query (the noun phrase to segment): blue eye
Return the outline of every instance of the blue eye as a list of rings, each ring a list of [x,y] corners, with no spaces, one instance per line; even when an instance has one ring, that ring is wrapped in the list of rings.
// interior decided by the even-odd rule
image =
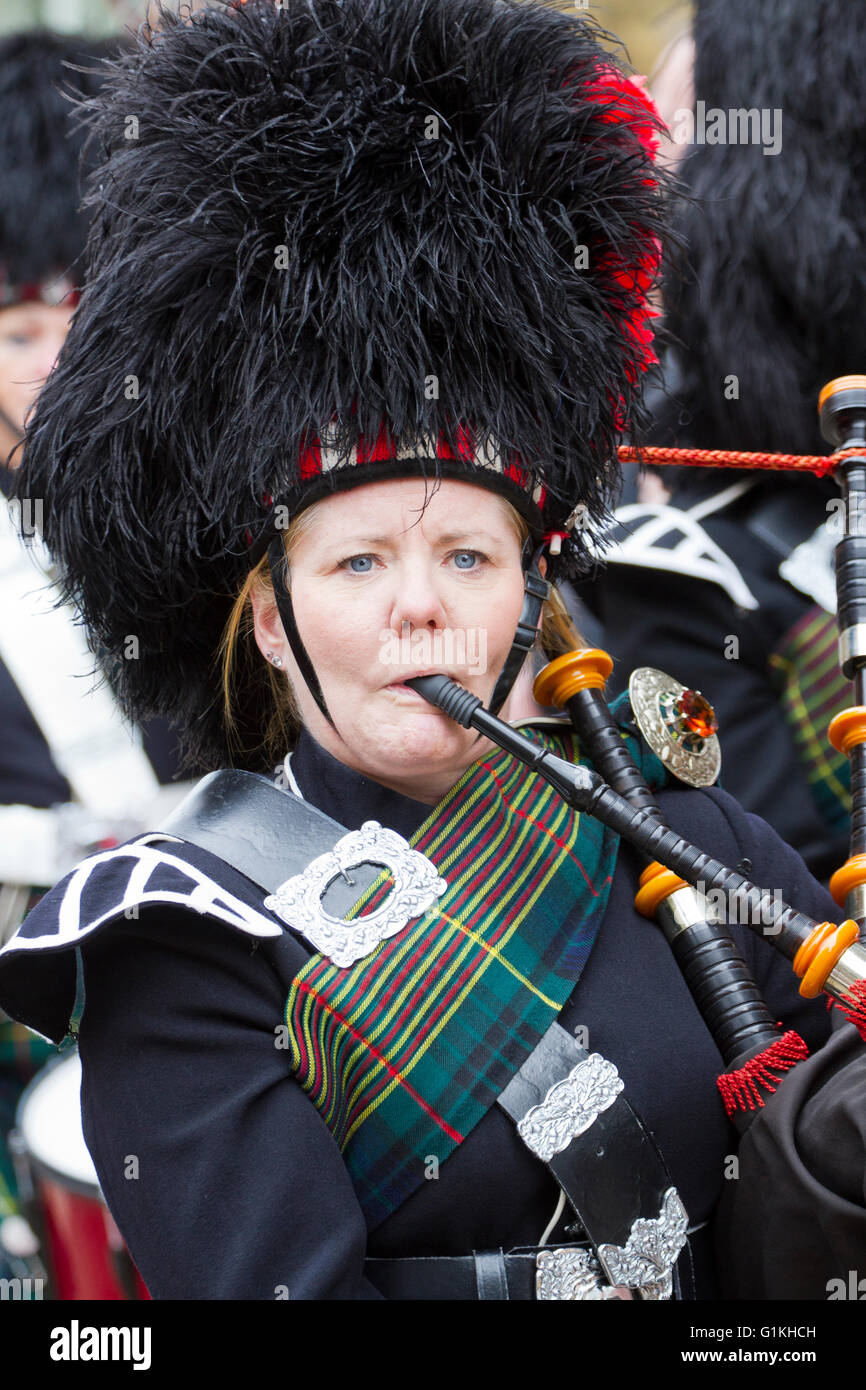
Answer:
[[[476,567],[476,563],[480,557],[478,552],[471,550],[463,550],[454,553],[454,558],[457,568],[467,570]],[[468,559],[469,563],[462,563]]]
[[[361,574],[369,573],[372,569],[373,557],[369,555],[358,555],[349,558],[342,562],[343,566],[350,570],[351,572]]]

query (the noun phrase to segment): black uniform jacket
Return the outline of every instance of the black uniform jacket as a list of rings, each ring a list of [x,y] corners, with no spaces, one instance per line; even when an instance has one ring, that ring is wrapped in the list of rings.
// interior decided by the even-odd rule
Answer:
[[[509,1119],[495,1105],[440,1169],[376,1230],[367,1229],[340,1151],[320,1115],[291,1075],[286,1049],[278,1045],[286,998],[297,964],[298,942],[288,929],[258,937],[185,907],[154,904],[127,921],[121,914],[79,941],[86,995],[80,1031],[84,1131],[106,1198],[153,1297],[188,1299],[360,1299],[380,1297],[363,1270],[366,1256],[445,1255],[537,1244],[559,1196],[549,1172],[524,1146]],[[586,1045],[616,1063],[626,1096],[652,1130],[689,1214],[699,1297],[714,1298],[735,1269],[719,1269],[712,1251],[712,1218],[723,1191],[748,1181],[731,1161],[738,1144],[714,1085],[722,1063],[658,928],[637,914],[632,903],[639,870],[631,851],[621,847],[608,904],[588,963],[559,1020],[568,1030],[584,1027]],[[674,828],[734,867],[747,857],[749,875],[821,921],[837,910],[794,852],[723,792],[677,788],[659,793],[660,806]],[[74,990],[73,951],[56,949],[62,885],[58,885],[24,925],[53,937],[54,950],[30,949],[0,957],[0,1006],[58,1039],[65,1032]],[[304,734],[291,763],[304,797],[352,830],[374,818],[408,837],[430,809],[349,771]],[[823,1002],[800,999],[789,963],[747,928],[733,929],[774,1013],[819,1050],[831,1026]],[[248,879],[206,852],[189,848],[187,856],[251,911],[277,925]],[[760,1201],[738,1248],[726,1252],[723,1263],[751,1268],[776,1238],[762,1227]],[[807,1271],[801,1296],[826,1298],[825,1281],[836,1269]],[[774,1296],[772,1259],[750,1287],[749,1297]],[[863,1188],[846,1196],[852,1223],[862,1216]],[[783,1117],[792,1134],[797,1117]]]

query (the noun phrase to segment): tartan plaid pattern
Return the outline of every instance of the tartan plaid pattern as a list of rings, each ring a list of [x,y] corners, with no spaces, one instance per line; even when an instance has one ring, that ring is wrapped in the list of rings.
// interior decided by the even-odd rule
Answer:
[[[577,815],[539,775],[499,749],[467,771],[411,839],[412,846],[430,858],[449,885],[445,895],[409,927],[349,969],[338,969],[320,955],[313,956],[293,982],[285,1008],[293,1070],[339,1144],[371,1230],[381,1223],[422,1183],[434,1158],[440,1164],[474,1128],[561,1010],[581,974],[602,920],[620,840],[597,821]],[[528,735],[570,761],[580,759],[575,736],[568,731],[527,730]],[[665,779],[660,762],[641,745],[643,773],[656,786]],[[384,891],[377,880],[359,909],[368,911]]]
[[[17,1211],[17,1184],[14,1168],[7,1144],[7,1136],[15,1124],[17,1107],[24,1089],[44,1064],[58,1053],[58,1046],[9,1017],[0,1009],[0,1220]],[[16,903],[17,910],[14,916],[6,915],[0,926],[0,942],[12,936],[25,916],[38,902],[45,891],[35,887],[23,903]]]
[[[853,690],[851,683],[842,674],[838,664],[838,633],[836,617],[815,605],[785,634],[779,646],[769,659],[770,668],[776,673],[782,707],[790,725],[811,791],[827,824],[832,830],[845,832],[851,814],[850,767],[847,757],[833,749],[827,739],[827,729],[832,717],[852,704]]]
[[[407,447],[402,447],[383,424],[375,441],[359,436],[354,446],[344,456],[325,438],[309,436],[301,452],[299,463],[300,485],[309,484],[338,469],[352,468],[378,462],[445,459],[453,461],[459,458],[474,468],[486,468],[503,477],[528,494],[538,508],[544,508],[547,493],[542,483],[535,482],[530,471],[516,457],[509,459],[504,457],[495,440],[488,436],[475,437],[474,431],[468,425],[460,425],[456,431],[457,449],[456,454],[441,431]]]
[[[0,1219],[17,1211],[16,1198],[17,1186],[13,1164],[6,1142],[9,1131],[14,1127],[17,1107],[24,1088],[49,1059],[58,1055],[58,1047],[0,1012]]]

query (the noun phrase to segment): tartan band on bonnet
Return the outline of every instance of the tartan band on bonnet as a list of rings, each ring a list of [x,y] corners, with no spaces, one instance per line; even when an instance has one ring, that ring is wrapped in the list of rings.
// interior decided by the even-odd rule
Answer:
[[[530,472],[517,461],[505,458],[496,441],[488,435],[476,443],[470,430],[460,428],[457,451],[452,449],[441,433],[435,440],[429,435],[414,445],[400,446],[384,426],[374,442],[359,440],[346,458],[326,439],[313,441],[301,453],[299,465],[300,484],[310,488],[327,473],[342,467],[358,467],[388,461],[409,463],[414,460],[437,460],[467,463],[476,469],[487,469],[517,489],[539,511],[543,507],[546,494],[542,482],[532,482]]]
[[[41,280],[18,284],[10,281],[4,274],[4,268],[0,264],[0,309],[28,303],[39,303],[52,307],[64,306],[71,311],[79,302],[80,294],[72,280],[67,277],[52,276]]]
[[[265,494],[264,503],[275,508],[263,533],[256,539],[248,532],[251,565],[260,558],[275,531],[284,530],[284,519],[278,508],[285,507],[292,517],[331,493],[390,478],[416,476],[436,480],[448,478],[475,483],[498,493],[510,501],[526,520],[536,541],[543,536],[543,510],[547,496],[545,486],[514,456],[509,458],[489,434],[476,440],[473,431],[463,426],[456,431],[456,447],[452,447],[443,433],[423,437],[412,443],[399,443],[384,425],[374,439],[360,438],[346,450],[326,435],[309,439],[300,452],[297,483],[277,500]]]

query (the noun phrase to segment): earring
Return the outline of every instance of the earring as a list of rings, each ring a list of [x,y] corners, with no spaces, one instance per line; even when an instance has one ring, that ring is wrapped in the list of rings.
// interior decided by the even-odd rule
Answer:
[[[267,652],[266,657],[274,666],[278,668],[282,666],[282,658],[278,655],[275,656],[272,652]]]

